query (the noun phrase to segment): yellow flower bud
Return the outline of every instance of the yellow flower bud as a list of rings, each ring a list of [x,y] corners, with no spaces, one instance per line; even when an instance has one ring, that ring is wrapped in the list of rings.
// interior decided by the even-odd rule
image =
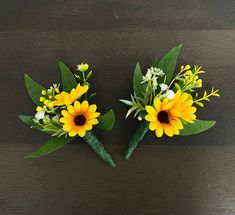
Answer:
[[[44,103],[46,105],[48,105],[49,101],[47,100],[45,100]]]
[[[89,66],[87,63],[83,64],[82,62],[81,64],[77,65],[77,70],[81,72],[84,72],[88,70]]]
[[[43,108],[39,106],[37,106],[36,110],[37,112],[42,111],[43,111]]]
[[[46,90],[42,90],[41,93],[42,95],[46,95],[47,94]]]
[[[202,79],[200,79],[196,81],[195,87],[199,88],[202,87]]]
[[[45,97],[40,97],[40,102],[41,102],[45,101]]]
[[[48,105],[48,107],[53,108],[54,104],[53,102],[49,102]]]

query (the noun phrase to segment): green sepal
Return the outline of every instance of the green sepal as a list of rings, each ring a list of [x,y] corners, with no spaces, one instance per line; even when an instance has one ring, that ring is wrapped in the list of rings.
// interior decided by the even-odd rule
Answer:
[[[106,113],[105,114],[100,116],[97,118],[99,122],[97,125],[94,126],[97,128],[102,129],[107,131],[111,131],[114,125],[115,121],[115,115],[112,109],[110,110]]]
[[[180,50],[182,46],[182,44],[179,44],[164,55],[160,60],[157,65],[158,68],[162,69],[166,76],[166,84],[169,84],[173,76],[177,60]]]
[[[59,66],[61,73],[62,86],[64,91],[69,92],[74,88],[77,86],[77,82],[75,77],[73,73],[71,71],[63,62],[59,61]]]
[[[44,90],[46,89],[39,84],[33,80],[26,74],[24,74],[24,77],[25,85],[27,89],[28,93],[30,96],[33,102],[37,105],[41,106],[43,104],[40,101],[40,97],[42,96],[41,94],[42,90]]]
[[[68,137],[62,136],[60,137],[54,137],[49,140],[37,150],[29,155],[24,157],[27,158],[35,158],[43,156],[53,152],[61,148],[67,144],[69,142],[75,138],[76,137]]]
[[[90,148],[92,148],[99,157],[100,158],[110,166],[112,167],[116,167],[116,164],[109,153],[108,152],[104,147],[100,140],[98,140],[94,134],[90,131],[88,131],[83,138],[84,141],[88,144]]]
[[[126,152],[124,156],[124,159],[129,160],[130,157],[140,141],[141,141],[148,131],[149,129],[149,124],[148,122],[144,120],[140,125],[132,137],[130,141]]]
[[[184,129],[180,131],[180,134],[178,135],[185,136],[186,136],[200,133],[205,131],[209,129],[215,125],[216,123],[216,121],[208,120],[202,120],[196,119],[194,123],[188,123],[184,125]]]
[[[141,97],[143,96],[142,93],[144,91],[143,89],[143,85],[141,84],[143,75],[141,71],[140,65],[138,61],[137,63],[134,70],[133,83],[133,88],[134,92],[137,97]]]

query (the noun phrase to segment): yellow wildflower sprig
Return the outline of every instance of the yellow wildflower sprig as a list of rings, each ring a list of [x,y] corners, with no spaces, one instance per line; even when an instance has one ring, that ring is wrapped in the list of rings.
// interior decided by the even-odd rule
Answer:
[[[219,97],[220,96],[218,92],[219,92],[218,88],[216,91],[212,86],[211,92],[208,94],[209,93],[205,90],[202,97],[200,98],[196,98],[198,97],[198,93],[196,93],[195,97],[193,102],[199,106],[202,107],[204,107],[204,103],[203,105],[202,101],[210,101],[210,99],[209,98],[213,96],[215,97]]]
[[[188,91],[190,92],[194,92],[194,88],[201,88],[202,86],[202,79],[199,79],[199,75],[204,73],[206,72],[200,69],[203,67],[196,65],[192,68],[192,70],[190,65],[185,65],[187,66],[181,66],[181,70],[171,82],[169,86],[170,88],[174,82],[176,89],[184,91],[184,92]],[[178,81],[182,83],[181,85],[181,87],[179,83],[175,82]]]

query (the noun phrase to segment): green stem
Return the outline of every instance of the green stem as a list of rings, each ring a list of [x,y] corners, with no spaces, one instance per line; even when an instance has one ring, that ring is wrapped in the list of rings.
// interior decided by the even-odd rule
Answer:
[[[98,156],[110,166],[112,167],[116,167],[116,165],[112,158],[108,152],[104,147],[100,140],[98,140],[94,134],[90,131],[89,130],[83,138],[83,140],[87,143],[89,147],[93,149]]]
[[[129,143],[128,149],[127,150],[124,156],[124,159],[129,160],[129,159],[131,156],[133,152],[137,146],[138,144],[143,138],[148,131],[149,129],[149,124],[148,122],[144,120],[138,128],[132,137]]]

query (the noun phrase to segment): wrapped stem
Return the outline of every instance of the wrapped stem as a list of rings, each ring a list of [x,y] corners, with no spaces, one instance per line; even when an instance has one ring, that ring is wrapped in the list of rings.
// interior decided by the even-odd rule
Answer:
[[[109,165],[112,167],[116,167],[116,165],[112,158],[108,152],[104,147],[100,140],[98,140],[94,134],[90,131],[89,131],[85,133],[87,134],[83,137],[83,139],[89,146],[90,147],[94,150],[99,157]]]
[[[144,120],[140,125],[132,137],[129,143],[128,148],[124,156],[124,159],[128,160],[131,156],[133,152],[137,146],[138,144],[143,138],[148,131],[149,129],[149,124],[148,122]]]

